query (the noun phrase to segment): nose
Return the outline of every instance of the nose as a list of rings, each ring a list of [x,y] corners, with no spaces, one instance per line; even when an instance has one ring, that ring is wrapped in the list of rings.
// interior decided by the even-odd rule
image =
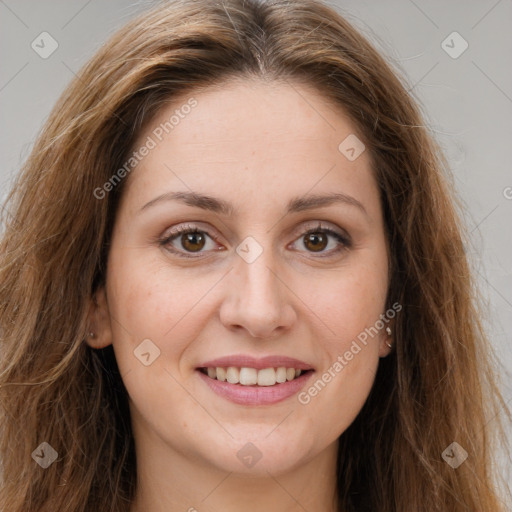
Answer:
[[[293,294],[283,281],[278,271],[274,270],[275,266],[270,255],[266,256],[269,251],[264,251],[256,261],[249,263],[240,258],[235,263],[234,271],[230,272],[230,279],[225,284],[227,292],[220,309],[220,318],[225,327],[231,330],[240,330],[245,329],[253,338],[271,338],[283,333],[291,327],[296,319],[296,314],[293,304]]]

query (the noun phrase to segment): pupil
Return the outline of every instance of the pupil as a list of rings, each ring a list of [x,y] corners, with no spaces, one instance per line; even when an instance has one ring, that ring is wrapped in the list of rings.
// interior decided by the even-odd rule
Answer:
[[[320,233],[313,233],[308,235],[306,245],[307,247],[310,243],[314,244],[310,248],[314,251],[320,251],[326,248],[326,238],[324,234]]]
[[[204,246],[204,236],[200,233],[187,233],[183,242],[183,246],[188,250],[194,251],[202,249]],[[199,245],[199,247],[196,246]]]

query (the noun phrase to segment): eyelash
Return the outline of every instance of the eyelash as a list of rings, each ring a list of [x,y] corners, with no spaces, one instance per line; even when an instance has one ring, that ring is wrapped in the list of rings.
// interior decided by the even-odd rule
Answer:
[[[194,233],[201,233],[205,234],[217,243],[220,243],[217,238],[206,231],[198,229],[198,227],[193,225],[183,225],[174,228],[170,234],[157,240],[158,244],[179,257],[188,258],[192,258],[192,259],[201,257],[202,252],[196,253],[190,253],[179,251],[168,245],[174,240],[185,234]],[[348,236],[345,236],[327,227],[323,227],[320,223],[316,228],[312,228],[303,233],[297,238],[302,238],[313,233],[322,233],[333,236],[341,246],[341,248],[329,251],[328,256],[322,255],[317,257],[325,258],[346,250],[351,248],[352,244]],[[316,254],[313,252],[308,250],[312,254]]]

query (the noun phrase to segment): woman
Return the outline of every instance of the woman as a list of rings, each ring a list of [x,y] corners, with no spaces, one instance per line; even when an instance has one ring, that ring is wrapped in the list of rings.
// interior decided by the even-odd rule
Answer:
[[[5,219],[0,265],[2,345],[0,381],[3,413],[0,457],[3,463],[0,509],[12,511],[129,511],[198,510],[431,511],[503,510],[493,471],[493,452],[501,431],[494,432],[488,423],[505,405],[497,386],[491,349],[482,331],[464,251],[464,234],[442,171],[446,165],[405,88],[370,44],[331,8],[317,1],[284,2],[183,0],[157,7],[122,28],[84,68],[57,103],[10,197],[12,216]]]

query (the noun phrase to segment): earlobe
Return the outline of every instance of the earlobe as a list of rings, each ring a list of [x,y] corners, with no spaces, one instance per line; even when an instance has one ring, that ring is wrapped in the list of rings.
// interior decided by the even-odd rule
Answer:
[[[104,287],[100,287],[90,300],[89,315],[88,314],[89,326],[85,341],[92,348],[99,349],[104,348],[112,343],[112,334],[110,316],[106,295]]]

